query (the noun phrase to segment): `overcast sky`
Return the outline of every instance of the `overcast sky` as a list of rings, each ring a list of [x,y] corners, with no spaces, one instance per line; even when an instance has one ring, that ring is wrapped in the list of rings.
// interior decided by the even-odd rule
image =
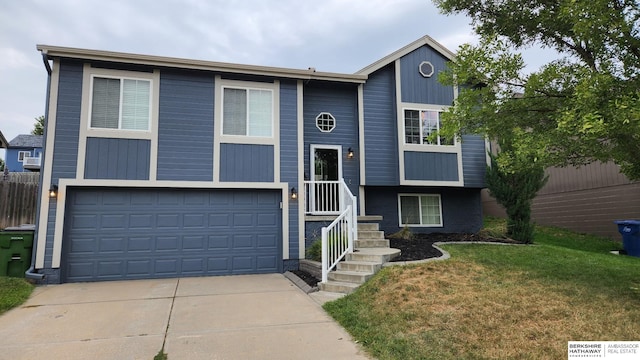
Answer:
[[[429,35],[454,52],[461,43],[476,41],[468,19],[462,16],[448,17],[439,13],[430,0],[180,0],[115,0],[103,1],[62,0],[50,1],[30,0],[8,1],[0,1],[0,130],[9,141],[19,134],[31,132],[35,118],[44,114],[47,75],[40,53],[36,51],[36,44],[43,44],[184,58],[303,69],[314,67],[319,71],[353,73],[424,35]]]

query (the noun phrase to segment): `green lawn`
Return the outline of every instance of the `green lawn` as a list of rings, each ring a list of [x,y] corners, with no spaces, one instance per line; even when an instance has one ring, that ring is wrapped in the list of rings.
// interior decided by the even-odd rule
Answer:
[[[9,277],[0,277],[0,314],[1,314],[21,304],[27,300],[33,290],[34,286],[26,281],[26,279]]]
[[[640,341],[640,258],[612,255],[609,250],[620,249],[620,243],[554,228],[537,227],[534,245],[524,246],[457,244],[443,246],[453,256],[449,260],[402,267],[398,266],[385,268],[353,294],[325,305],[325,309],[335,318],[375,357],[381,359],[547,359],[566,358],[568,340],[615,340]],[[484,226],[492,231],[504,225],[501,221],[492,219]]]

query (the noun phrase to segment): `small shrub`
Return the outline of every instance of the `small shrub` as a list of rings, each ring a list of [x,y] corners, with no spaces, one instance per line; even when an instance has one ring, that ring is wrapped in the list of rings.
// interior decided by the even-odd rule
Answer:
[[[399,231],[388,236],[388,238],[395,239],[410,240],[413,238],[413,234],[407,225],[405,225],[402,230]]]
[[[320,262],[321,261],[322,251],[322,243],[321,239],[315,239],[311,246],[306,249],[306,258],[311,260]]]

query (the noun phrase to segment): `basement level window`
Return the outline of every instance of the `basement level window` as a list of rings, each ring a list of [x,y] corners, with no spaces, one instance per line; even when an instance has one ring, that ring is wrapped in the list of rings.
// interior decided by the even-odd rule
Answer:
[[[336,125],[336,121],[335,117],[331,114],[327,112],[321,112],[316,118],[316,127],[322,132],[330,132],[334,129]]]

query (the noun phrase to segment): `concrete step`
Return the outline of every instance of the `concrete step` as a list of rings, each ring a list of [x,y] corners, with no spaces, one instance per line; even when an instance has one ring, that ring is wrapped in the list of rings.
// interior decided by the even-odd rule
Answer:
[[[392,259],[400,255],[400,250],[392,248],[360,248],[355,252],[347,255],[345,260],[352,261],[377,262],[382,264],[388,262]]]
[[[375,273],[381,269],[382,264],[376,262],[354,261],[342,261],[337,264],[337,270],[352,271],[356,271],[370,273]]]
[[[356,249],[363,248],[389,248],[390,242],[389,244],[389,240],[385,239],[359,239],[354,242],[354,245]]]
[[[329,272],[328,276],[328,280],[343,282],[353,283],[358,284],[362,284],[372,277],[374,273],[370,273],[355,271],[337,270]]]
[[[384,239],[384,232],[380,231],[375,231],[361,230],[359,227],[358,232],[358,238],[361,239]]]
[[[379,229],[379,224],[377,223],[358,223],[358,228],[359,230],[368,231],[378,231]]]
[[[349,294],[353,292],[358,288],[360,284],[346,282],[334,281],[329,280],[325,283],[320,283],[318,284],[321,291],[326,291],[330,292],[339,293]]]

